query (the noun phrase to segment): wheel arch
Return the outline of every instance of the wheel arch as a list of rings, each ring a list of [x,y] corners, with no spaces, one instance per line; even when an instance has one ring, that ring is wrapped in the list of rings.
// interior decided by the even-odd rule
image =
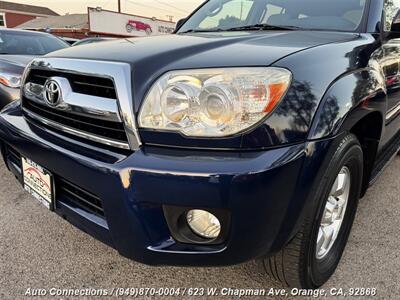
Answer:
[[[364,195],[369,185],[370,178],[378,150],[384,126],[384,116],[387,108],[385,82],[381,73],[374,69],[363,69],[343,76],[330,86],[323,98],[314,119],[308,136],[309,140],[319,139],[337,135],[343,132],[351,132],[356,136],[362,146],[364,157],[364,168],[363,181],[361,195]]]
[[[383,116],[387,106],[386,101],[386,93],[385,80],[381,72],[371,68],[367,68],[354,71],[343,75],[330,85],[324,95],[314,116],[308,135],[308,140],[314,140],[336,135],[345,129],[349,131],[357,122],[372,112],[378,111]]]
[[[364,165],[362,186],[361,193],[363,197],[369,185],[370,179],[375,163],[377,155],[382,133],[383,127],[383,117],[381,113],[377,111],[368,114],[353,125],[353,126],[349,131],[355,135],[359,141],[361,145],[363,152],[363,157]]]

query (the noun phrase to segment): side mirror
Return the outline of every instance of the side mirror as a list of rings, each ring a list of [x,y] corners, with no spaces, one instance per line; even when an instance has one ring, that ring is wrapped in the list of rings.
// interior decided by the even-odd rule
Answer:
[[[183,19],[178,20],[176,24],[175,31],[175,32],[186,22],[187,18],[183,18]]]
[[[400,10],[398,10],[394,18],[393,19],[391,26],[391,32],[393,32],[400,33]]]

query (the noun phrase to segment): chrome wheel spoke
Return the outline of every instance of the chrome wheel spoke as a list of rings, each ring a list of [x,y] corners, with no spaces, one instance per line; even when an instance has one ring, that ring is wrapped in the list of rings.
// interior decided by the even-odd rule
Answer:
[[[317,251],[321,251],[323,245],[325,241],[325,237],[321,228],[320,226],[317,239]],[[317,254],[318,256],[318,253]]]
[[[335,212],[335,210],[337,206],[337,202],[335,198],[331,196],[330,196],[326,204],[322,220],[321,221],[321,225],[329,225],[333,220]]]
[[[331,193],[332,196],[337,197],[338,197],[344,194],[348,183],[348,174],[342,171],[338,174],[338,175],[332,188]]]
[[[347,167],[343,167],[337,176],[332,186],[329,197],[326,202],[320,225],[316,245],[316,258],[321,259],[327,255],[332,247],[339,233],[345,213],[349,196],[350,188],[350,172]]]
[[[322,254],[329,250],[330,244],[331,244],[334,237],[334,228],[331,226],[328,226],[324,227],[320,227],[317,243],[317,249],[319,249],[319,254]]]

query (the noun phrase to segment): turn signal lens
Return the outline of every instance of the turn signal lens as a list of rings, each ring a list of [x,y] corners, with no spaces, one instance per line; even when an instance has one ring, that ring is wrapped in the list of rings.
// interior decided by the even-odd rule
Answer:
[[[210,213],[204,210],[190,210],[186,216],[188,225],[193,231],[196,234],[203,238],[214,239],[218,237],[221,231],[221,227],[220,222],[217,217]]]

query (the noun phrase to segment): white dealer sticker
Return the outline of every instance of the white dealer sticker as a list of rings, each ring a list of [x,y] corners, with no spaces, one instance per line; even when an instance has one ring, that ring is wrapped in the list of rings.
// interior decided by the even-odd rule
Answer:
[[[52,189],[52,178],[51,174],[42,167],[29,159],[22,157],[22,162],[24,185],[24,189],[26,190],[38,200],[49,209],[52,209],[53,196]]]

